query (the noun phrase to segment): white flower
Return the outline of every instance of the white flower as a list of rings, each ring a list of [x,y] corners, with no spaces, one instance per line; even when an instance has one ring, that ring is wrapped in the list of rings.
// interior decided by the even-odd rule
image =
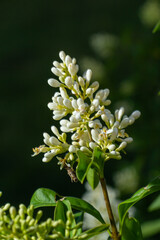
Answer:
[[[60,127],[62,134],[59,133],[58,129],[53,125],[51,129],[56,138],[44,132],[44,141],[45,145],[41,145],[40,147],[33,150],[35,155],[41,152],[45,153],[43,160],[45,162],[50,161],[54,156],[68,151],[72,153],[74,161],[77,159],[76,154],[78,150],[85,152],[91,156],[94,148],[98,146],[103,152],[107,161],[111,158],[117,159],[121,159],[121,153],[128,143],[130,143],[134,140],[126,133],[126,127],[134,123],[140,116],[140,112],[137,110],[132,113],[129,117],[124,114],[124,108],[117,109],[113,115],[110,110],[106,108],[111,102],[108,98],[109,94],[109,88],[98,90],[100,84],[96,81],[90,84],[92,76],[92,72],[89,68],[85,73],[83,77],[77,75],[79,67],[76,63],[76,59],[72,58],[61,51],[59,55],[62,62],[54,61],[51,70],[57,77],[58,79],[51,78],[48,80],[48,84],[53,87],[59,88],[59,91],[55,92],[51,102],[48,103],[48,108],[53,111],[53,120],[60,120]],[[66,143],[67,136],[66,133],[71,133],[71,144]],[[66,162],[71,160],[66,153]]]

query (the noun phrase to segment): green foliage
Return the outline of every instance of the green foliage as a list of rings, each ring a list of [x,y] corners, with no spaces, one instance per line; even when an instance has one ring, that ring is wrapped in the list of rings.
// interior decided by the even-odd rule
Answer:
[[[99,182],[99,175],[98,175],[96,170],[94,168],[90,167],[87,173],[87,180],[89,184],[92,188],[93,189],[95,189],[97,186]]]
[[[134,236],[136,237],[131,239],[136,239],[137,236],[137,240],[142,239],[141,232],[140,224],[139,223],[136,219],[128,217],[128,212],[131,207],[139,201],[145,197],[155,192],[160,191],[160,177],[158,177],[155,179],[147,185],[147,186],[140,189],[130,198],[119,204],[118,211],[119,209],[120,228],[120,233],[124,236],[124,240],[127,240],[128,233]],[[135,231],[137,234],[139,235],[135,235]],[[136,232],[135,230],[136,228]]]
[[[77,151],[78,159],[78,165],[76,169],[76,174],[80,182],[83,183],[84,180],[90,167],[92,163],[91,158],[89,157],[81,151]]]
[[[145,197],[149,195],[150,195],[155,192],[160,191],[160,177],[158,177],[156,178],[146,186],[140,189],[130,198],[119,204],[118,210],[119,210],[120,225],[122,226],[125,218],[125,216],[130,208],[139,201]]]
[[[150,212],[153,211],[160,209],[160,194],[151,204],[148,209]]]
[[[40,188],[36,190],[31,199],[30,204],[35,206],[34,207],[34,208],[48,206],[56,206],[56,196],[60,196],[54,191],[46,188]]]
[[[158,22],[154,28],[152,32],[155,33],[159,31],[160,31],[160,21],[158,21]]]
[[[97,210],[90,204],[84,200],[78,198],[72,197],[63,197],[59,200],[62,201],[66,201],[67,199],[70,203],[72,208],[77,210],[85,212],[90,214],[100,221],[101,223],[105,223],[101,215],[98,210]],[[31,204],[36,208],[44,206],[57,206],[57,202],[53,202],[53,204],[51,205],[50,198],[45,198],[46,195],[51,194],[52,196],[55,195],[55,192],[49,189],[41,188],[37,190],[36,190],[31,199],[30,205]],[[46,201],[49,200],[49,202]],[[48,194],[47,192],[48,190]],[[43,195],[44,193],[44,197]],[[40,194],[40,198],[39,196]]]
[[[83,183],[86,176],[88,182],[92,188],[93,189],[95,189],[97,186],[99,182],[99,177],[103,177],[104,165],[104,159],[102,150],[101,150],[97,147],[96,147],[93,152],[92,157],[88,157],[86,154],[81,151],[78,151],[77,154],[79,158],[78,159],[78,165],[76,171],[77,176],[80,182]]]
[[[143,240],[143,238],[141,230],[141,226],[138,220],[134,218],[129,218],[128,213],[125,217],[123,224],[122,231],[122,236],[121,240],[130,240],[128,239],[135,240]]]
[[[155,219],[157,220],[153,220],[146,222],[145,221],[142,225],[142,230],[143,236],[144,238],[153,236],[154,235],[160,233],[160,219]]]

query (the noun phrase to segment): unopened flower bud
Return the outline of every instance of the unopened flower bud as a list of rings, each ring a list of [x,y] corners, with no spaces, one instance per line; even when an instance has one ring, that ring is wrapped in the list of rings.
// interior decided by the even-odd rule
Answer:
[[[119,127],[120,129],[125,128],[129,125],[129,119],[128,118],[124,118],[121,122]]]
[[[133,139],[132,137],[127,137],[129,138],[125,138],[124,141],[128,143],[130,143],[134,140]]]
[[[77,73],[79,69],[78,65],[74,65],[73,63],[70,63],[68,67],[68,70],[71,75],[71,76],[75,76]]]
[[[59,87],[60,87],[61,83],[55,79],[51,79],[53,78],[49,79],[48,80],[48,84],[52,87],[56,87],[54,88]]]
[[[54,60],[53,65],[57,68],[62,68],[61,64],[59,62],[55,61]]]
[[[81,87],[83,88],[85,84],[84,81],[85,80],[81,77],[78,77],[78,81]]]
[[[68,54],[65,58],[65,63],[67,67],[68,67],[71,62],[72,64],[72,60],[70,56]]]
[[[124,113],[124,109],[125,108],[121,107],[118,112],[118,121],[120,121]]]
[[[66,98],[66,99],[63,100],[63,102],[64,106],[70,109],[72,109],[71,101],[70,100]]]
[[[56,74],[54,75],[61,77],[59,76],[63,76],[63,73],[56,68],[54,67],[52,67],[51,70],[53,73],[54,74]]]
[[[92,72],[89,68],[86,72],[86,80],[88,86],[89,84],[92,76]]]
[[[66,55],[64,51],[60,51],[59,54],[60,59],[64,62],[65,60]]]
[[[73,82],[74,82],[72,78],[68,76],[65,78],[65,83],[67,87],[71,88],[73,86]]]
[[[54,126],[52,126],[51,129],[54,134],[58,137],[60,136],[58,129]]]
[[[13,220],[16,216],[16,212],[17,214],[16,209],[16,208],[12,206],[11,206],[9,210],[10,215]]]
[[[138,119],[139,118],[141,114],[140,111],[137,110],[135,111],[130,115],[136,119]]]
[[[57,138],[53,137],[51,137],[50,136],[49,141],[52,145],[60,145],[60,143]]]
[[[95,92],[99,87],[99,82],[96,81],[94,82],[90,85],[90,88],[93,88]]]
[[[70,152],[76,153],[76,147],[75,147],[72,145],[71,145],[68,150]]]
[[[6,203],[3,207],[3,210],[6,211],[10,208],[10,203]]]
[[[125,141],[123,141],[116,150],[116,151],[120,151],[126,147],[127,146],[127,142]]]
[[[64,99],[69,97],[68,96],[66,89],[65,91],[65,88],[61,87],[60,87],[60,91],[61,95]]]
[[[39,221],[43,214],[42,210],[39,210],[37,213],[36,217],[36,221]]]

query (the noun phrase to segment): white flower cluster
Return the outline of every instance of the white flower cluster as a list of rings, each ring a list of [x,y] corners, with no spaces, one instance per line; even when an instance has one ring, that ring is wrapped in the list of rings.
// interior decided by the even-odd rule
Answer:
[[[59,78],[59,80],[52,78],[48,80],[48,84],[53,87],[59,89],[52,98],[52,102],[48,104],[49,109],[53,111],[53,120],[60,120],[60,127],[62,134],[59,133],[58,129],[54,126],[50,127],[55,136],[51,136],[44,132],[44,141],[45,145],[43,145],[38,148],[33,149],[34,153],[33,156],[43,151],[44,155],[43,161],[46,162],[50,161],[54,156],[63,153],[68,152],[63,160],[68,163],[74,160],[78,149],[89,155],[91,155],[95,147],[100,147],[103,152],[104,152],[106,161],[111,158],[117,159],[121,159],[121,155],[120,153],[133,139],[125,132],[125,128],[133,123],[140,115],[140,111],[134,111],[129,117],[124,114],[124,108],[117,109],[113,115],[106,107],[112,102],[108,99],[109,89],[98,90],[100,84],[96,81],[91,84],[92,71],[89,69],[85,72],[83,76],[78,76],[79,67],[76,63],[76,59],[72,58],[61,51],[59,54],[61,62],[54,61],[51,71]],[[66,143],[67,133],[71,133],[71,143]],[[57,158],[61,161],[63,159]]]

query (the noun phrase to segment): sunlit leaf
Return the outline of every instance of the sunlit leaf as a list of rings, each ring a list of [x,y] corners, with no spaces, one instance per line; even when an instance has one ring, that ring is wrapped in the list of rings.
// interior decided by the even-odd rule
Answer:
[[[31,204],[36,208],[41,207],[52,206],[56,206],[56,196],[57,196],[61,197],[54,191],[46,188],[40,188],[36,190],[33,195],[31,199],[30,204]]]
[[[118,210],[119,210],[120,227],[122,228],[125,217],[127,213],[131,206],[132,206],[145,197],[155,192],[160,191],[160,177],[157,177],[150,183],[145,187],[144,187],[139,190],[130,198],[123,202],[119,204]]]
[[[72,197],[65,197],[65,199],[69,200],[73,209],[77,209],[77,210],[85,212],[90,214],[100,221],[101,223],[105,223],[105,222],[102,217],[98,210],[95,208],[90,204],[84,200],[78,198]]]

